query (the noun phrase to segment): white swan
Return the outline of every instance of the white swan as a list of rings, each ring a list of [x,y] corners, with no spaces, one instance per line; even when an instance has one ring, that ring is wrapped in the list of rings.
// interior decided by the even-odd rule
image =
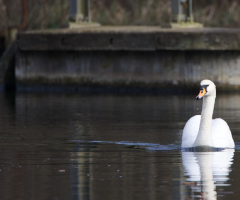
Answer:
[[[184,148],[194,147],[201,146],[206,146],[222,148],[234,148],[235,146],[230,129],[226,122],[222,119],[219,118],[212,121],[212,117],[214,106],[216,95],[216,86],[212,81],[208,80],[203,80],[200,84],[200,92],[198,96],[197,95],[197,100],[203,97],[203,102],[201,116],[199,115],[194,116],[188,120],[184,128],[182,138],[182,143],[181,147]]]

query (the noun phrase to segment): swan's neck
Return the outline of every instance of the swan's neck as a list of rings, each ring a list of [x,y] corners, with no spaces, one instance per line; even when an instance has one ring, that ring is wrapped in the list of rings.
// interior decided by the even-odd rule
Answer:
[[[201,120],[198,135],[195,141],[193,146],[195,147],[198,146],[215,146],[213,145],[212,136],[212,118],[216,95],[210,95],[212,96],[207,96],[203,98],[203,103],[202,107]]]

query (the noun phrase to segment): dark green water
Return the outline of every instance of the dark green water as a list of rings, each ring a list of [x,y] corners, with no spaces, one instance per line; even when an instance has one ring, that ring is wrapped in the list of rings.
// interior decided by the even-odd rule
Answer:
[[[182,130],[187,120],[193,115],[200,114],[202,101],[196,101],[194,95],[170,96],[101,96],[46,94],[24,94],[8,95],[0,94],[0,193],[1,199],[93,199],[117,200],[138,199],[196,199],[209,195],[208,199],[239,199],[240,167],[240,95],[218,95],[215,104],[214,118],[220,117],[227,121],[233,134],[237,149],[214,152],[183,152],[180,148]]]

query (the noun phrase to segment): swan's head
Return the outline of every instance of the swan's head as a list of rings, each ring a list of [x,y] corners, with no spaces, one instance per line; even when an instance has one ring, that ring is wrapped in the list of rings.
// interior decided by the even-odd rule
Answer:
[[[212,81],[208,80],[202,80],[200,84],[200,90],[199,95],[195,98],[198,100],[205,96],[217,95],[216,94],[216,87],[215,85]]]

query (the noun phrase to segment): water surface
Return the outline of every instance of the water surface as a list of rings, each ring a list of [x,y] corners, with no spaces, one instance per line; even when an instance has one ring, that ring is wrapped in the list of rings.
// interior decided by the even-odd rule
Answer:
[[[0,192],[2,199],[103,199],[107,200],[146,199],[197,199],[204,197],[211,199],[239,199],[240,167],[240,149],[238,141],[240,141],[240,95],[217,95],[214,118],[220,117],[227,121],[233,134],[237,149],[211,152],[185,152],[180,149],[182,130],[187,120],[193,115],[200,114],[202,101],[196,101],[194,95],[164,96],[128,96],[64,94],[12,94],[8,95],[0,94]]]

